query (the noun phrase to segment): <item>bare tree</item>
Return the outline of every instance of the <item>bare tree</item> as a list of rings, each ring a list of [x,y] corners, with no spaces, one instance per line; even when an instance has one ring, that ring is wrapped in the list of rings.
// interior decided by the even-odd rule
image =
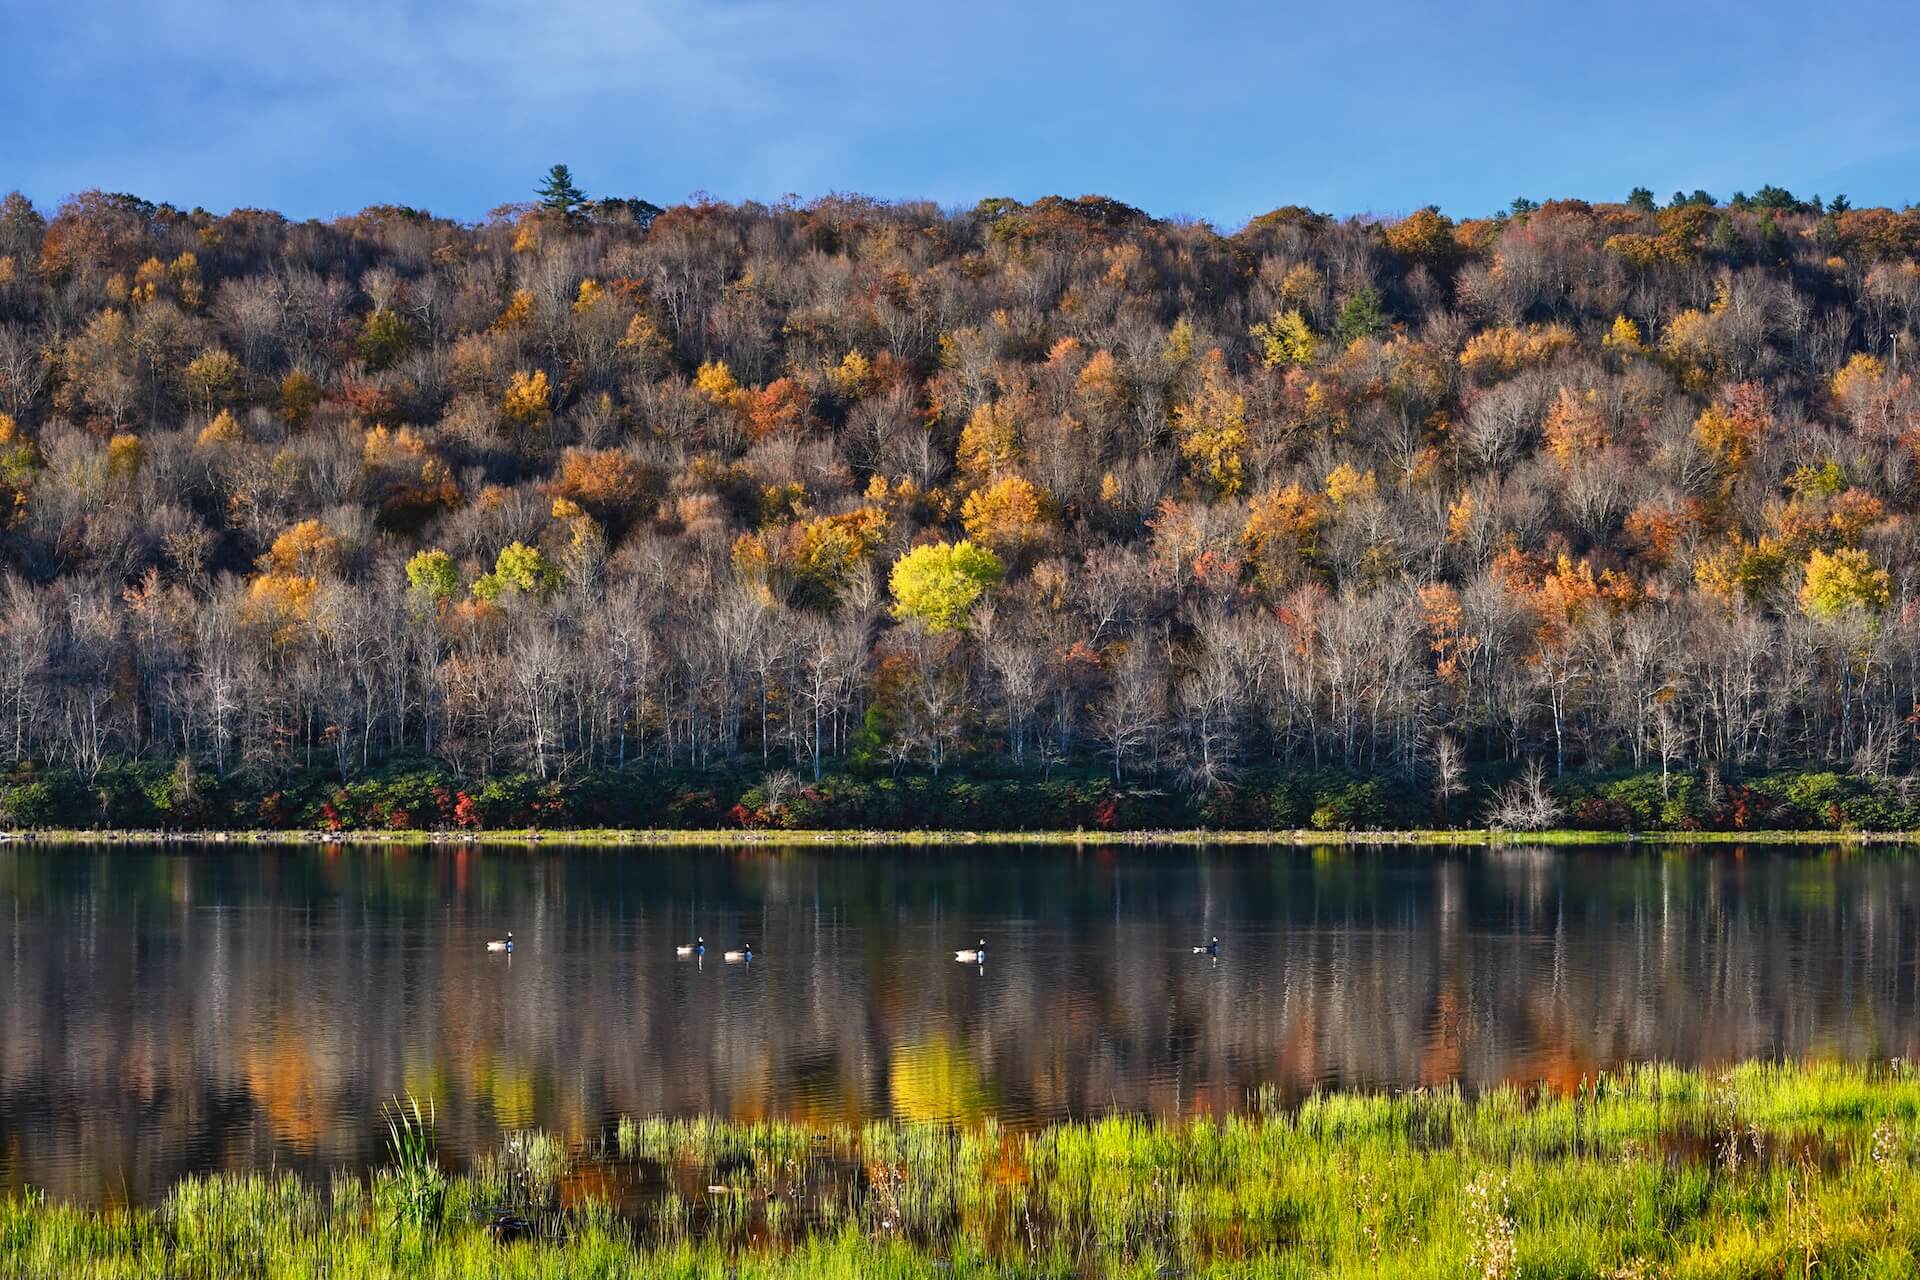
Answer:
[[[1499,829],[1526,832],[1544,831],[1554,827],[1561,821],[1564,811],[1548,785],[1544,767],[1537,758],[1529,758],[1523,767],[1520,778],[1495,790],[1488,811],[1489,826]]]
[[[1127,760],[1144,751],[1149,753],[1163,731],[1166,702],[1165,677],[1155,659],[1155,648],[1143,639],[1128,646],[1111,665],[1111,675],[1107,689],[1095,702],[1090,715],[1092,732],[1110,758],[1115,782],[1124,782]]]
[[[1465,791],[1465,764],[1463,752],[1457,740],[1451,734],[1441,733],[1434,743],[1430,775],[1430,786],[1444,821],[1448,816],[1451,799]]]

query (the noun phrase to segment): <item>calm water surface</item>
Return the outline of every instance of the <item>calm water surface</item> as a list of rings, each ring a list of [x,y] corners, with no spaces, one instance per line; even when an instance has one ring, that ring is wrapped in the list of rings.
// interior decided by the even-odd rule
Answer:
[[[1703,1065],[1750,1056],[1920,1057],[1920,864],[1904,856],[1829,850],[1568,851],[999,849],[746,851],[186,849],[45,849],[0,847],[0,1191],[30,1184],[83,1200],[151,1199],[185,1171],[280,1165],[316,1172],[381,1157],[380,1103],[407,1090],[437,1100],[443,1152],[455,1162],[526,1126],[590,1141],[622,1114],[776,1115],[822,1124],[892,1116],[1033,1123],[1116,1110],[1170,1115],[1238,1108],[1260,1084],[1293,1096],[1319,1087],[1574,1080],[1613,1065],[1652,1057]],[[986,937],[986,966],[957,965],[951,952]],[[676,959],[674,943],[708,938],[705,961]],[[723,964],[719,951],[751,941],[752,965]],[[511,959],[484,948],[510,928],[518,943]],[[1189,950],[1213,933],[1223,942],[1217,962]]]

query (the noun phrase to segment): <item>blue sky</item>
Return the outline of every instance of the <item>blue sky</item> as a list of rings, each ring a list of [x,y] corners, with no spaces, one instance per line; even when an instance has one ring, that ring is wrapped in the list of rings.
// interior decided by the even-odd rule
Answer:
[[[586,191],[675,202],[700,189],[727,200],[844,191],[968,204],[983,195],[1110,194],[1161,215],[1192,215],[1229,228],[1279,203],[1304,203],[1335,214],[1404,212],[1433,201],[1456,215],[1489,213],[1517,195],[1622,199],[1631,186],[1706,188],[1721,197],[1768,182],[1866,204],[1920,200],[1920,5],[1902,4],[1667,3],[1219,3],[877,2],[625,0],[14,0],[0,3],[0,45],[16,45],[0,87],[0,190],[18,186],[45,208],[90,185],[220,211],[246,204],[324,218],[379,202],[409,203],[463,219],[529,193],[548,163],[566,161]]]

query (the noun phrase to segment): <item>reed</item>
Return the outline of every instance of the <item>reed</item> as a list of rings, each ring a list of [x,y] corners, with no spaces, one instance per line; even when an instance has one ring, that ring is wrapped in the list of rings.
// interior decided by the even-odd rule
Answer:
[[[404,1102],[396,1097],[385,1107],[390,1163],[375,1183],[379,1200],[395,1220],[420,1228],[432,1227],[443,1215],[448,1183],[438,1164],[436,1151],[437,1139],[435,1112],[430,1099],[423,1109],[421,1101],[410,1094]]]

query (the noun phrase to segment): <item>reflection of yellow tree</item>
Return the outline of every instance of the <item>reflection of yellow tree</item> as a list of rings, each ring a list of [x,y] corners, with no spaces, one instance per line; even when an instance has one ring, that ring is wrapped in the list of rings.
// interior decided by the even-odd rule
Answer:
[[[473,1093],[489,1098],[496,1123],[503,1129],[525,1128],[533,1125],[536,1108],[536,1081],[531,1073],[497,1065],[489,1058],[483,1058],[474,1068]]]
[[[915,1044],[903,1045],[895,1049],[891,1066],[891,1096],[896,1118],[915,1121],[965,1121],[983,1119],[993,1107],[991,1092],[976,1065],[943,1034],[936,1033]]]
[[[403,1089],[405,1096],[422,1100],[423,1105],[427,1102],[444,1103],[452,1093],[444,1064],[427,1060],[413,1060],[408,1063],[403,1073]]]

